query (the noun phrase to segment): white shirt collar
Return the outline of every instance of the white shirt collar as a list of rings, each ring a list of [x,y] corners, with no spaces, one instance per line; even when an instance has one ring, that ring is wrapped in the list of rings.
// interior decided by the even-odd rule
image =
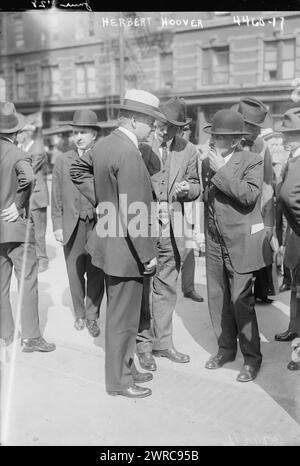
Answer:
[[[23,146],[23,150],[26,152],[30,151],[29,150],[32,146],[34,142],[34,140],[32,140],[25,146]]]
[[[225,164],[229,161],[233,154],[233,152],[224,157]]]
[[[293,154],[293,158],[298,157],[296,156],[300,156],[300,147],[298,147]]]
[[[120,126],[118,129],[126,135],[134,144],[138,149],[138,141],[136,135],[126,128]]]

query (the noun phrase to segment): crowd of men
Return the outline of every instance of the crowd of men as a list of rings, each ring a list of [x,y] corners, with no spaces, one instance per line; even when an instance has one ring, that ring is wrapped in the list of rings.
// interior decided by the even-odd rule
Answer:
[[[182,270],[182,289],[186,297],[202,303],[203,299],[195,290],[193,237],[200,218],[192,212],[204,202],[205,249],[208,307],[219,350],[204,366],[208,369],[217,369],[236,358],[238,342],[244,359],[237,381],[246,382],[256,379],[263,358],[254,302],[271,303],[269,296],[278,294],[277,257],[284,257],[285,275],[281,290],[291,289],[289,328],[275,336],[276,341],[292,341],[294,350],[287,369],[300,371],[300,156],[300,108],[290,108],[275,128],[282,137],[289,156],[281,172],[275,176],[274,163],[267,144],[260,136],[262,130],[270,126],[269,110],[260,100],[245,97],[230,108],[217,111],[210,124],[200,130],[209,135],[208,144],[196,147],[183,134],[191,122],[183,99],[173,97],[162,104],[154,94],[134,88],[126,93],[123,103],[118,104],[118,128],[105,137],[98,138],[101,124],[92,110],[76,110],[72,121],[74,149],[58,156],[53,167],[51,202],[51,212],[54,236],[63,248],[75,318],[74,326],[79,332],[86,327],[93,338],[100,334],[98,319],[104,292],[107,296],[105,339],[105,373],[106,389],[109,394],[137,398],[151,396],[151,389],[140,385],[152,379],[157,367],[156,358],[164,357],[175,363],[188,363],[191,356],[177,350],[173,340],[173,315],[176,304],[178,275]],[[7,346],[13,342],[15,332],[9,293],[13,267],[18,280],[21,303],[21,341],[24,351],[54,351],[55,345],[45,341],[40,332],[38,308],[38,275],[49,267],[45,239],[48,197],[44,166],[45,155],[32,138],[34,130],[15,109],[11,102],[1,102],[0,107],[0,151],[1,177],[0,194],[1,338]],[[139,372],[133,362],[136,353],[141,367],[148,372]],[[285,233],[278,227],[279,219],[286,223]]]

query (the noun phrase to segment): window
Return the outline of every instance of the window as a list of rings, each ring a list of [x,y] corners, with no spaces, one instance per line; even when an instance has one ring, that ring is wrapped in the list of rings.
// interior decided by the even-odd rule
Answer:
[[[3,75],[0,71],[0,101],[6,101],[6,83]]]
[[[23,99],[26,97],[25,86],[25,70],[23,69],[17,69],[16,71],[16,75],[17,93],[17,98],[18,100]]]
[[[14,28],[15,44],[17,48],[23,48],[24,46],[24,29],[22,15],[17,15],[13,17]]]
[[[46,97],[60,96],[60,72],[58,66],[46,66],[42,68],[42,80],[43,96]]]
[[[161,87],[164,88],[169,87],[173,88],[173,56],[172,52],[170,53],[162,53],[160,56],[160,66],[161,74],[160,72]]]
[[[267,42],[265,43],[264,64],[264,81],[273,81],[278,80],[293,79],[295,76],[295,39],[290,39],[288,40],[284,40]]]
[[[95,36],[95,24],[94,13],[89,13],[89,37],[91,37]]]
[[[86,63],[76,64],[76,95],[79,96],[91,95],[96,93],[96,71],[95,66],[93,62],[88,62]]]
[[[202,82],[204,85],[215,84],[223,84],[229,82],[229,46],[225,46],[223,47],[216,47],[208,49],[203,49],[202,54]]]

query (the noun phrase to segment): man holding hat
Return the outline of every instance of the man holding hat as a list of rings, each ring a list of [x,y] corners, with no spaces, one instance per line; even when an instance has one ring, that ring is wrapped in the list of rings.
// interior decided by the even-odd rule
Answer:
[[[10,285],[12,272],[14,268],[19,287],[22,291],[21,302],[21,331],[23,351],[28,352],[40,351],[47,352],[55,350],[55,345],[46,342],[41,335],[39,325],[38,302],[37,261],[36,255],[34,232],[29,210],[29,199],[34,181],[34,174],[29,162],[25,160],[26,154],[16,146],[17,135],[24,125],[24,116],[16,112],[13,102],[0,102],[0,109],[0,245],[0,266],[1,270],[0,281],[0,336],[8,346],[13,340],[15,327],[10,300]]]
[[[285,332],[275,335],[275,341],[290,341],[297,337],[300,337],[300,107],[289,110],[284,114],[282,122],[278,125],[276,129],[282,132],[283,136],[285,149],[290,151],[290,156],[283,175],[283,179],[279,194],[279,199],[282,204],[284,213],[288,221],[291,231],[287,241],[284,257],[284,265],[290,269],[291,279],[290,318],[288,329]],[[288,369],[293,370],[300,370],[300,363],[292,361],[288,365]]]
[[[119,127],[106,137],[99,140],[93,149],[79,160],[73,162],[71,169],[71,178],[81,192],[97,207],[98,221],[88,240],[86,248],[91,255],[93,264],[105,272],[108,284],[108,304],[106,314],[105,347],[105,367],[106,389],[109,394],[126,396],[132,398],[141,398],[151,395],[151,389],[135,384],[150,381],[153,377],[151,373],[139,373],[134,364],[135,342],[139,324],[143,287],[143,277],[155,273],[156,257],[155,243],[151,236],[151,207],[152,195],[150,178],[137,144],[147,138],[153,127],[155,120],[166,121],[159,110],[159,100],[152,94],[143,90],[131,89],[125,93],[124,103],[114,106],[119,108]],[[134,209],[138,204],[146,215],[141,232],[134,227]]]
[[[93,147],[101,128],[97,120],[97,115],[91,110],[77,110],[70,125],[73,129],[73,138],[76,148],[58,156],[53,167],[52,184],[52,194],[51,211],[54,235],[56,239],[63,247],[75,317],[74,328],[80,331],[86,326],[91,336],[95,338],[101,333],[97,323],[100,307],[104,292],[104,273],[92,264],[90,256],[85,249],[88,236],[96,224],[96,214],[95,209],[91,202],[77,190],[70,178],[70,168],[73,161],[78,160]]]
[[[157,357],[165,357],[176,363],[187,363],[190,359],[188,355],[181,353],[174,348],[173,337],[172,320],[177,298],[176,288],[178,276],[185,251],[184,207],[184,203],[196,199],[200,193],[200,187],[197,166],[197,151],[195,146],[177,134],[179,128],[183,128],[192,120],[186,117],[186,105],[184,99],[172,98],[159,106],[167,121],[156,123],[156,130],[151,144],[141,144],[140,149],[145,160],[154,159],[159,161],[159,170],[151,176],[152,187],[156,209],[156,218],[158,237],[157,241],[158,255],[158,270],[153,279],[152,302],[152,329],[150,325],[150,316],[144,316],[144,329],[140,328],[137,340],[137,353],[141,367],[151,370],[156,370],[156,364],[153,355]],[[142,314],[146,311],[142,308]]]
[[[39,139],[35,125],[27,123],[18,134],[18,144],[20,148],[29,154],[32,160],[32,166],[35,176],[35,185],[31,196],[30,203],[31,213],[34,225],[37,256],[39,266],[38,271],[42,272],[48,269],[48,258],[46,248],[47,209],[49,202],[49,196],[47,184],[47,155],[43,146],[43,142],[41,136]]]
[[[247,382],[255,378],[261,366],[260,338],[255,311],[255,305],[253,291],[253,272],[264,266],[263,249],[265,235],[260,206],[260,196],[263,177],[263,161],[260,155],[237,149],[243,136],[247,136],[244,126],[244,120],[240,114],[231,110],[220,110],[214,116],[211,125],[205,127],[204,131],[211,135],[209,155],[202,161],[202,177],[204,189],[203,198],[205,205],[206,269],[209,310],[218,345],[217,355],[211,358],[206,364],[206,369],[217,369],[236,358],[237,338],[244,358],[244,364],[236,379],[241,382]]]
[[[243,117],[245,124],[245,129],[248,134],[243,138],[242,145],[244,149],[256,154],[260,155],[263,161],[264,175],[261,197],[261,207],[265,230],[268,240],[265,245],[265,249],[264,256],[266,260],[265,266],[255,272],[254,294],[257,302],[269,304],[273,301],[268,298],[268,295],[275,295],[278,291],[278,283],[276,267],[272,268],[273,256],[273,251],[270,244],[272,237],[275,218],[273,179],[273,169],[272,160],[269,149],[266,142],[259,136],[262,129],[270,127],[270,117],[268,113],[268,108],[258,99],[247,97],[243,97],[238,104],[235,104],[232,109],[239,112]]]

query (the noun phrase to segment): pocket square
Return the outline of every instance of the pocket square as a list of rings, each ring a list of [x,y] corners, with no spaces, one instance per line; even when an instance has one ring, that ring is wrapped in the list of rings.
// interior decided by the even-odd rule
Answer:
[[[264,224],[262,223],[257,223],[259,224],[255,224],[251,226],[251,234],[254,234],[264,229]]]

